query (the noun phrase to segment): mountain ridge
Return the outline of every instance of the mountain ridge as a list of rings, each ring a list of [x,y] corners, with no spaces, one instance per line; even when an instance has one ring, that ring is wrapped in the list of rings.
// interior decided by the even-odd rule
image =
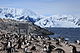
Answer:
[[[31,10],[30,9],[22,8],[0,8],[0,17],[12,19],[19,20],[26,20],[24,19],[28,16],[32,19],[34,19],[34,21],[38,21],[38,19],[41,19],[41,15],[39,15]],[[19,19],[22,17],[25,17],[23,19]]]
[[[44,28],[45,27],[65,27],[70,28],[68,27],[72,28],[71,27],[75,28],[76,27],[80,27],[79,25],[80,23],[79,19],[80,21],[80,19],[71,15],[59,15],[61,16],[57,15],[55,15],[45,18],[42,19],[36,22],[35,24]]]
[[[48,27],[71,27],[75,28],[76,27],[80,27],[80,18],[76,17],[77,16],[67,15],[58,15],[48,16],[44,16],[40,15],[37,13],[36,13],[29,9],[23,8],[10,8],[0,7],[0,16],[1,18],[12,19],[22,21],[28,21],[32,22],[37,25],[43,28]]]

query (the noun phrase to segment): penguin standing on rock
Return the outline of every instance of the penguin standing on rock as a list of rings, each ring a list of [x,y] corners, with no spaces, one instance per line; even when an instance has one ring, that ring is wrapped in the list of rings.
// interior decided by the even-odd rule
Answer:
[[[11,53],[12,43],[13,42],[9,41],[7,43],[7,49],[6,47],[7,53]]]

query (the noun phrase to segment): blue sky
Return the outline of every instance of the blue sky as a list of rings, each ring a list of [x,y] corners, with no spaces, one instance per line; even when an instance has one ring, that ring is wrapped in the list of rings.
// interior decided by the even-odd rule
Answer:
[[[0,0],[0,7],[5,7],[18,8],[25,8],[30,9],[42,15],[46,15],[46,16],[58,14],[69,14],[73,15],[80,16],[80,0]]]

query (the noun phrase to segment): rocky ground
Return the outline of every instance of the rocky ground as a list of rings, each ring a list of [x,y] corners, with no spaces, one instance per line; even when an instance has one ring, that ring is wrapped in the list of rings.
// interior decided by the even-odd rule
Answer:
[[[71,43],[66,40],[62,37],[56,38],[51,38],[45,35],[52,34],[54,33],[50,33],[52,32],[46,30],[34,25],[35,24],[32,25],[32,23],[27,23],[30,24],[29,26],[33,26],[28,29],[32,31],[28,31],[28,34],[21,34],[21,33],[16,31],[17,27],[19,22],[14,20],[7,20],[7,22],[4,18],[3,21],[1,18],[0,21],[1,19],[0,24],[0,53],[80,53],[80,45],[78,40],[78,43]],[[20,27],[23,28],[25,27]]]
[[[6,53],[7,51],[5,48],[7,48],[8,45],[4,45],[10,41],[10,40],[12,45],[11,45],[12,50],[11,51],[12,51],[12,53],[25,53],[27,51],[27,52],[32,52],[32,53],[48,53],[48,50],[51,49],[50,53],[56,53],[59,52],[59,51],[63,53],[73,53],[73,48],[75,47],[75,49],[74,50],[76,50],[76,53],[80,52],[80,45],[76,43],[70,43],[64,40],[62,38],[49,38],[49,37],[44,37],[44,36],[31,36],[29,35],[29,36],[25,35],[24,36],[22,35],[20,36],[16,34],[2,34],[2,35],[0,35],[0,53]],[[23,50],[27,48],[27,50]],[[19,47],[19,45],[21,46]],[[15,48],[15,50],[13,48]],[[33,47],[34,49],[32,49]],[[26,36],[24,37],[24,36]],[[14,38],[15,37],[15,38]],[[21,45],[20,44],[21,44]],[[74,46],[74,47],[73,46]],[[34,48],[35,47],[35,48]]]

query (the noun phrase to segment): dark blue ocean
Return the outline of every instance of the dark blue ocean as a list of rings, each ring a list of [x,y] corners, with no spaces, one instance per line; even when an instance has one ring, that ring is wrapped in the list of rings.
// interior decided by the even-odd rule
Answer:
[[[56,33],[54,35],[50,35],[50,37],[63,37],[68,39],[70,39],[68,40],[73,42],[77,40],[80,40],[80,28],[56,28],[52,27],[54,28],[46,28],[49,30],[53,32],[54,33]]]

